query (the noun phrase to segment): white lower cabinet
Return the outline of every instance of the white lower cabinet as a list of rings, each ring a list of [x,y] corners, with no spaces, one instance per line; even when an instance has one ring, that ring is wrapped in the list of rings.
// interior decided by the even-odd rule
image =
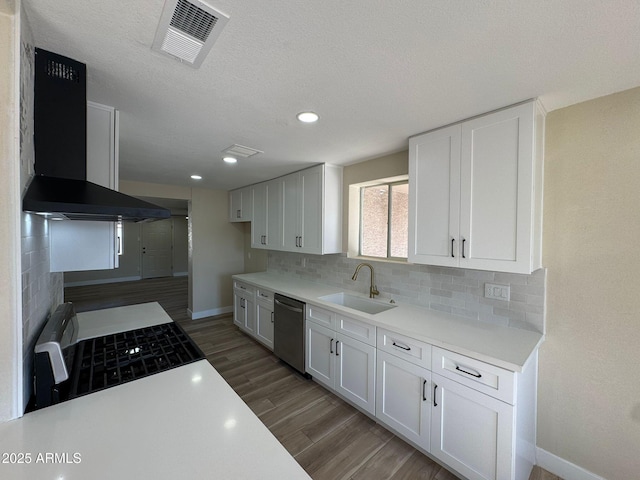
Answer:
[[[438,459],[470,479],[488,480],[513,479],[514,433],[514,407],[508,404],[434,373],[432,377],[434,393],[431,434],[431,454]]]
[[[243,284],[239,282],[235,282],[234,293],[234,323],[241,329],[253,335],[255,331],[255,321],[256,317],[255,306],[255,291],[253,287]]]
[[[424,368],[392,355],[383,351],[377,351],[376,417],[389,427],[428,451],[430,447],[431,391],[431,372]]]
[[[274,318],[273,292],[260,289],[258,289],[256,297],[256,323],[255,336],[259,341],[272,350],[273,350]]]
[[[307,313],[306,332],[306,370],[315,380],[333,390],[364,411],[375,414],[375,366],[376,350],[374,346],[355,339],[309,320]],[[345,320],[343,316],[341,323]]]

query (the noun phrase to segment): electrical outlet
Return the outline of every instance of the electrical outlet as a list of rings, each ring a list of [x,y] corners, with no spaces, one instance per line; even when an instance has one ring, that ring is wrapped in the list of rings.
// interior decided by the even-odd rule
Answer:
[[[510,297],[510,285],[504,285],[485,283],[485,297],[487,298],[501,300],[505,301],[509,301]]]

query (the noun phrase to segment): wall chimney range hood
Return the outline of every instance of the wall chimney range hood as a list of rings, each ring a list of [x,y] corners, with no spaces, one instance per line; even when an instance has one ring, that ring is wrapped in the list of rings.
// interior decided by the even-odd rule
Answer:
[[[170,218],[170,210],[90,182],[86,178],[86,120],[87,116],[86,85],[86,65],[63,56],[36,48],[35,55],[34,140],[35,150],[35,174],[23,198],[23,211],[60,219],[104,221],[149,221]]]

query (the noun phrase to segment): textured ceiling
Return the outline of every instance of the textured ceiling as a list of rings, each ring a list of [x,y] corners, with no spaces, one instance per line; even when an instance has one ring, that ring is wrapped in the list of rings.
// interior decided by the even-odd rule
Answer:
[[[231,17],[200,69],[196,70],[150,50],[164,2],[160,0],[23,0],[37,46],[88,63],[88,98],[120,109],[120,174],[122,179],[192,186],[191,173],[203,175],[197,186],[227,189],[253,183],[320,162],[347,164],[406,149],[410,135],[537,96],[548,111],[640,85],[640,2],[636,0],[410,0],[394,1],[366,0],[293,2],[284,0],[208,0],[209,4]],[[221,151],[236,142],[265,152],[230,167],[221,161]],[[294,115],[309,108],[321,116],[315,125],[299,124]]]

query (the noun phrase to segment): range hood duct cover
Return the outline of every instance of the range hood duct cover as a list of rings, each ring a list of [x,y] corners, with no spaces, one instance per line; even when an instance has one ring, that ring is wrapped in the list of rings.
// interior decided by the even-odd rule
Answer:
[[[34,132],[35,160],[35,174],[23,198],[23,211],[50,215],[62,219],[110,221],[146,221],[170,218],[169,210],[96,184],[86,180],[86,120],[87,116],[86,85],[86,65],[58,54],[35,48]]]

